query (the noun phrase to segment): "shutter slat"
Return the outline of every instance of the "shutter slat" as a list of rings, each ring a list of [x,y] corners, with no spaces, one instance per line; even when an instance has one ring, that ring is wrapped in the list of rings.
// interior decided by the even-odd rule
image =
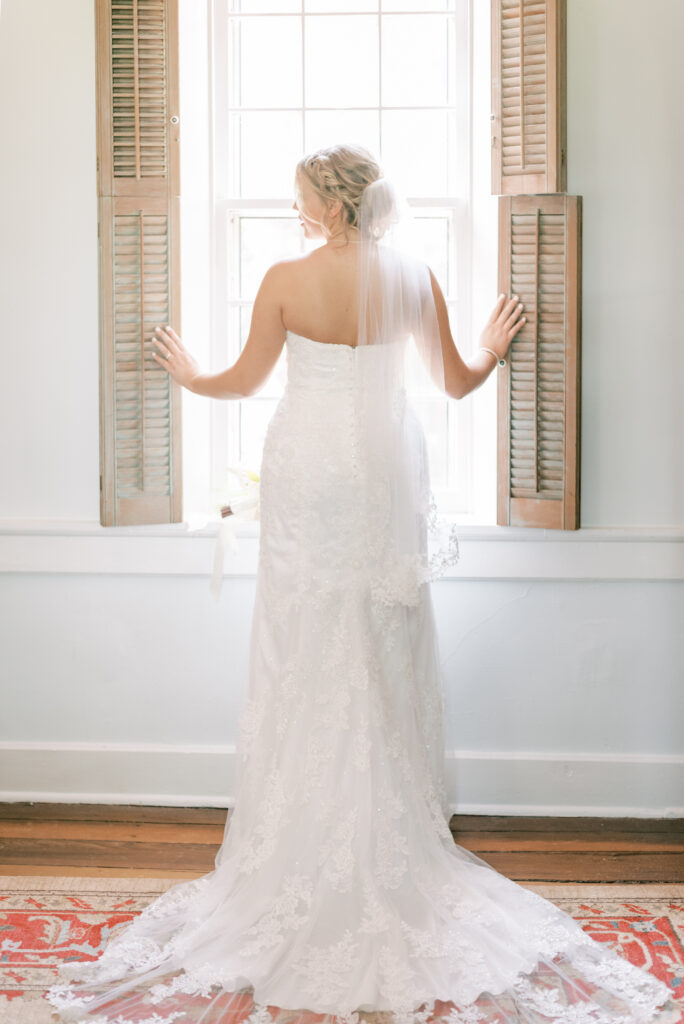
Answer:
[[[563,192],[566,188],[566,161],[565,10],[566,0],[547,0],[537,3],[530,0],[492,0],[492,194],[502,195]]]
[[[178,110],[177,0],[97,0],[98,50],[98,149],[100,212],[101,364],[101,458],[102,472],[101,523],[108,525],[177,522],[182,519],[180,388],[153,357],[152,335],[157,324],[170,322],[180,331],[179,276],[179,135],[170,118]]]
[[[576,530],[579,525],[579,500],[580,282],[581,197],[560,195],[500,197],[499,204],[499,291],[520,296],[528,320],[513,339],[505,368],[499,371],[498,387],[499,457],[497,522],[501,525],[525,525]]]

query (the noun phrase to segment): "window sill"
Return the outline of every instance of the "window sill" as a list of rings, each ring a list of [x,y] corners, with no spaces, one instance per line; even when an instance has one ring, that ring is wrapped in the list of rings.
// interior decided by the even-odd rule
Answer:
[[[684,527],[589,527],[573,531],[463,524],[458,529],[461,558],[444,579],[453,580],[684,580]],[[187,523],[121,527],[103,527],[96,521],[33,519],[0,519],[0,572],[13,573],[95,574],[211,576],[219,522],[213,520],[199,529],[189,530]],[[225,552],[225,577],[254,577],[258,563],[259,523],[235,521],[236,552]]]

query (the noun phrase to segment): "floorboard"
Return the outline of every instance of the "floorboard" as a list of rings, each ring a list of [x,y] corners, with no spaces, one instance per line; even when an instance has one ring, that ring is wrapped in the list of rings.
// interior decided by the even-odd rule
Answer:
[[[193,878],[212,870],[230,812],[224,808],[205,808],[88,804],[0,803],[0,874]],[[449,823],[455,841],[510,878],[520,882],[684,883],[684,819],[454,815]]]

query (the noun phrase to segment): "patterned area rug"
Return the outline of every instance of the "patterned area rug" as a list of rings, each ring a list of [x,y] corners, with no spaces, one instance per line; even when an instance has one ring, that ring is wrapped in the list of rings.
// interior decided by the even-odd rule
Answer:
[[[55,1024],[52,1009],[42,995],[56,978],[58,965],[65,961],[97,958],[111,936],[139,914],[146,905],[178,880],[173,878],[151,879],[119,878],[57,878],[42,876],[0,876],[0,1021],[4,1024]],[[668,885],[568,884],[526,883],[526,887],[546,898],[574,917],[595,940],[612,943],[619,953],[634,964],[644,968],[669,985],[675,1000],[684,1008],[684,886]]]

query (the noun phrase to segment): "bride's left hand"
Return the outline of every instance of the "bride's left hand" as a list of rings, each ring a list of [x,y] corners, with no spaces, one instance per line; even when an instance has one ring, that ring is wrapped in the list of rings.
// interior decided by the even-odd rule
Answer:
[[[157,326],[151,340],[161,350],[161,356],[156,352],[152,353],[156,361],[167,370],[174,380],[191,391],[191,381],[201,373],[200,366],[193,356],[186,350],[180,336],[167,324],[165,328]]]

